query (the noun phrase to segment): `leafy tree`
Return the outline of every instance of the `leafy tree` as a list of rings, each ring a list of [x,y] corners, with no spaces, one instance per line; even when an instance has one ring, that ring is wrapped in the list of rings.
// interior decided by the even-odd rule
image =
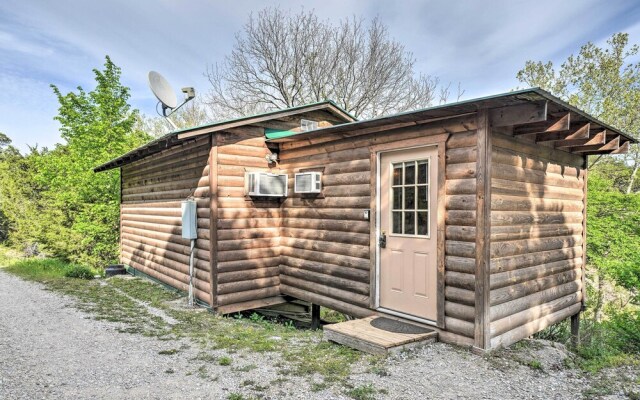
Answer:
[[[41,155],[38,150],[33,147],[27,156],[23,156],[15,147],[11,145],[12,141],[7,135],[0,133],[0,241],[8,241],[14,246],[24,248],[35,241],[35,235],[38,230],[33,228],[37,223],[37,200],[39,196],[39,191],[33,180],[33,161]]]
[[[346,19],[337,24],[321,20],[312,12],[291,13],[277,8],[266,8],[255,15],[251,15],[242,32],[237,35],[234,48],[222,63],[212,66],[206,73],[211,84],[208,102],[214,115],[221,117],[244,115],[330,99],[334,100],[344,109],[358,117],[372,117],[429,106],[440,96],[442,101],[449,95],[449,87],[438,89],[439,79],[414,72],[415,58],[403,45],[389,37],[387,29],[377,17],[368,25],[356,18]]]
[[[129,89],[120,83],[120,70],[107,56],[103,70],[93,69],[97,86],[89,93],[79,86],[76,92],[64,94],[53,84],[53,90],[59,101],[59,113],[55,118],[61,125],[60,134],[64,142],[37,159],[34,181],[43,188],[42,197],[43,210],[40,237],[50,252],[96,267],[117,257],[120,180],[118,170],[95,174],[92,168],[120,155],[143,143],[149,139],[148,135],[133,129],[138,114],[127,102],[130,96]]]
[[[0,151],[3,151],[8,145],[9,147],[12,142],[12,140],[5,134],[1,132],[0,133]]]
[[[640,136],[640,62],[632,63],[628,61],[638,55],[640,50],[638,45],[629,45],[629,36],[625,33],[616,33],[607,42],[608,48],[601,48],[592,43],[588,43],[582,46],[578,54],[569,56],[557,71],[551,61],[546,63],[527,61],[523,69],[516,74],[520,82],[546,89],[570,103],[609,124],[636,137]],[[640,148],[635,144],[624,159],[626,165],[630,166],[625,192],[630,193],[636,189],[640,167]]]
[[[633,302],[640,305],[640,193],[626,195],[616,189],[611,178],[601,173],[591,173],[589,178],[587,230],[588,234],[587,251],[589,263],[596,265],[601,272],[631,293]]]

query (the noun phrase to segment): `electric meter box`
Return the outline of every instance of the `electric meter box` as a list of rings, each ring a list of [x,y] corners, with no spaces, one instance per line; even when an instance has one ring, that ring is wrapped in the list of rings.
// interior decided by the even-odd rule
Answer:
[[[197,205],[195,200],[186,200],[182,202],[182,238],[187,239],[197,239]]]

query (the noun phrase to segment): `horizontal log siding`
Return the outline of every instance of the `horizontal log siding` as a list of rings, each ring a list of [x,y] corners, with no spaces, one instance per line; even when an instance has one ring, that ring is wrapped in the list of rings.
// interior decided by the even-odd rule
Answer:
[[[264,157],[271,152],[266,146],[263,134],[258,130],[238,130],[232,133],[219,133],[217,137],[217,181],[218,185],[217,224],[217,301],[220,312],[239,311],[276,299],[280,294],[280,280],[278,271],[279,259],[281,203],[280,199],[252,199],[245,196],[245,171],[261,171],[278,172],[278,168],[272,169]]]
[[[361,316],[370,314],[370,274],[372,266],[369,249],[371,223],[363,219],[363,210],[370,208],[370,187],[371,183],[370,146],[397,141],[411,143],[412,139],[431,134],[452,133],[446,148],[446,189],[447,219],[445,309],[447,337],[454,341],[468,343],[473,336],[474,304],[473,280],[475,239],[453,238],[453,230],[475,226],[474,201],[469,204],[466,195],[475,193],[475,118],[469,117],[397,130],[346,137],[316,144],[312,140],[306,146],[296,141],[294,146],[285,146],[280,155],[280,167],[287,170],[292,184],[293,174],[307,168],[319,168],[323,170],[323,194],[317,198],[292,193],[284,203],[281,233],[281,257],[280,276],[282,293],[317,303],[352,315]]]
[[[364,210],[370,208],[370,159],[367,140],[354,142],[354,149],[330,151],[331,146],[342,146],[346,141],[339,141],[282,151],[280,167],[286,170],[289,176],[289,196],[284,204],[281,232],[281,246],[280,269],[281,289],[283,293],[334,309],[355,316],[369,316],[370,285],[369,234],[370,222],[363,218]],[[323,172],[322,182],[323,190],[321,196],[294,194],[294,174],[307,168],[320,168]]]
[[[445,206],[446,210],[445,227],[445,324],[446,330],[468,338],[474,338],[475,304],[475,267],[476,183],[477,135],[475,130],[453,135],[448,139],[446,146],[446,197]]]
[[[198,230],[194,262],[195,268],[194,292],[197,298],[211,304],[210,265],[209,173],[208,156],[210,150],[209,137],[191,141],[122,167],[121,245],[121,262],[141,271],[162,282],[188,292],[190,241],[181,237],[181,201],[191,195],[195,196],[197,202]]]
[[[519,142],[507,136],[494,133],[492,157],[491,274],[490,317],[491,347],[506,346],[578,312],[582,298],[583,250],[583,193],[585,172],[582,168],[582,158],[565,152]],[[456,232],[461,236],[467,232]]]

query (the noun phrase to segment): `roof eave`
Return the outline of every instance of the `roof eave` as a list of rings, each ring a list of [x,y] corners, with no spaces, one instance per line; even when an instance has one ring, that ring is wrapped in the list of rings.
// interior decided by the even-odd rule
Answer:
[[[350,123],[358,120],[355,117],[340,107],[334,102],[330,100],[318,102],[256,115],[243,117],[200,126],[173,131],[144,145],[137,148],[123,155],[98,166],[92,170],[96,173],[119,167],[128,163],[135,154],[140,154],[154,146],[162,147],[164,141],[164,147],[168,148],[171,141],[180,142],[207,134],[227,129],[233,124],[234,127],[250,125],[252,121],[258,117],[263,120],[267,120],[276,119],[286,113],[301,113],[312,108],[319,109],[325,109]],[[143,158],[155,152],[148,152],[140,158]],[[189,137],[179,137],[185,134],[189,134]]]

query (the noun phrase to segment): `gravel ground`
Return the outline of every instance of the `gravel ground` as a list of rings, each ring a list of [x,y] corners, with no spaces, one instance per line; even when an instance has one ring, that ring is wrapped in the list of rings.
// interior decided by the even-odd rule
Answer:
[[[232,392],[272,399],[345,399],[345,388],[336,387],[314,392],[310,390],[312,382],[322,382],[320,377],[282,377],[277,366],[279,355],[249,353],[233,354],[233,366],[222,366],[196,359],[203,354],[198,346],[188,342],[163,341],[136,334],[118,333],[118,324],[98,321],[75,309],[71,299],[43,289],[41,285],[23,281],[0,270],[0,399],[65,398],[200,398],[227,399]],[[465,350],[439,343],[434,343],[414,352],[392,357],[374,369],[364,361],[356,365],[349,382],[354,388],[372,384],[377,390],[376,398],[403,399],[429,398],[434,399],[580,399],[588,383],[579,371],[568,369],[557,369],[551,364],[543,364],[543,370],[534,370],[508,357],[479,357]],[[158,353],[170,349],[180,349],[176,354],[164,355]],[[211,356],[220,356],[225,352],[211,352]]]

